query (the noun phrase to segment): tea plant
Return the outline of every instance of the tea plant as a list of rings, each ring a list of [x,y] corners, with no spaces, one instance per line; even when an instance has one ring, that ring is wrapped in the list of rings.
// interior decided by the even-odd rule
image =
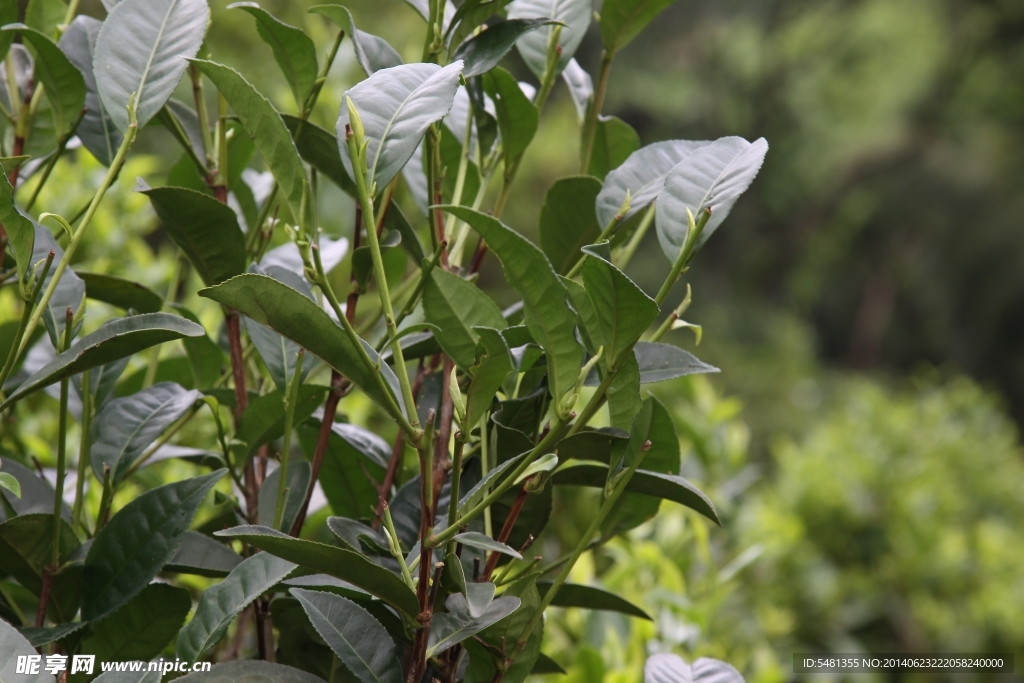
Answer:
[[[174,642],[175,674],[206,658],[225,661],[247,656],[250,628],[259,661],[223,663],[191,679],[266,677],[278,681],[516,681],[557,668],[540,650],[546,608],[566,605],[644,614],[616,595],[566,581],[579,556],[656,514],[662,498],[678,502],[718,522],[713,503],[679,474],[679,443],[667,410],[640,385],[718,370],[660,339],[671,329],[694,326],[680,319],[690,300],[661,316],[669,292],[754,178],[768,148],[763,140],[665,141],[640,148],[636,133],[620,119],[600,115],[613,57],[670,1],[605,0],[599,22],[604,51],[597,87],[572,56],[595,15],[590,0],[464,0],[458,7],[435,0],[409,0],[427,22],[421,63],[405,64],[386,40],[358,30],[348,9],[336,4],[310,8],[333,26],[336,38],[326,49],[249,1],[230,6],[251,15],[291,88],[295,106],[282,113],[237,71],[210,59],[202,41],[210,17],[206,0],[103,0],[109,15],[101,23],[56,0],[31,0],[22,25],[13,2],[0,8],[4,127],[0,213],[4,295],[20,302],[21,315],[2,326],[3,522],[0,526],[0,663],[45,647],[52,653],[96,655],[99,660],[152,659]],[[185,152],[158,188],[139,183],[183,261],[205,285],[197,294],[222,305],[224,334],[213,337],[181,303],[190,278],[178,271],[165,297],[126,279],[83,271],[71,263],[135,142],[150,121],[169,130]],[[501,221],[541,111],[561,75],[577,106],[581,122],[580,175],[556,181],[543,200],[539,248]],[[554,486],[599,488],[603,493],[589,529],[566,557],[523,556],[548,522]],[[76,216],[37,213],[36,201],[58,163],[82,153],[78,143],[108,169],[98,191]],[[357,203],[347,287],[335,272],[349,245],[320,235],[317,196],[322,183],[333,183]],[[347,38],[367,78],[345,90],[335,132],[318,127],[311,118],[328,78],[333,59]],[[664,283],[652,298],[622,272],[652,225],[669,262]],[[57,427],[53,485],[31,472],[24,428],[29,416],[53,413]],[[398,427],[392,442],[345,419],[342,400],[358,391]],[[503,311],[474,283],[496,260],[523,302]],[[201,475],[148,488],[145,467],[171,459],[186,460]],[[529,86],[498,65],[514,46],[540,84]],[[122,309],[125,316],[101,321],[86,312],[89,299]],[[307,516],[318,488],[337,517]],[[257,150],[273,181],[268,187],[250,165]],[[407,455],[420,473],[398,485]],[[397,200],[405,195],[421,212],[404,215]],[[172,96],[187,76],[192,102]],[[132,357],[147,370],[121,380]],[[183,358],[157,349],[180,340]],[[672,660],[652,673],[686,666]],[[75,420],[81,439],[68,445]]]

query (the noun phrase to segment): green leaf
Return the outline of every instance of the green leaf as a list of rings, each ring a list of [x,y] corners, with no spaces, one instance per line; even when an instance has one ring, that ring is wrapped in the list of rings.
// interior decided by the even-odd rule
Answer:
[[[340,5],[318,5],[309,8],[309,12],[323,15],[339,26],[352,41],[357,61],[368,77],[381,69],[399,66],[404,62],[396,50],[382,38],[357,29],[351,14],[347,8]]]
[[[560,275],[561,280],[569,295],[578,316],[577,325],[585,347],[590,356],[596,354],[602,335],[599,321],[591,298],[582,284]],[[596,377],[598,374],[595,368],[591,375]]]
[[[612,55],[633,40],[637,34],[659,14],[675,0],[605,0],[600,13],[600,28],[605,50]]]
[[[515,78],[508,72],[498,66],[484,76],[484,86],[487,93],[494,101],[496,115],[506,167],[512,164],[523,154],[535,135],[539,121],[539,112],[536,106],[526,97]]]
[[[0,26],[16,23],[18,19],[19,8],[18,3],[4,3],[0,5]],[[14,35],[0,32],[0,60],[5,58],[14,39]]]
[[[547,655],[542,652],[540,652],[530,672],[530,676],[557,674],[562,675],[566,675],[567,671],[563,669],[560,665]]]
[[[375,73],[346,92],[344,98],[351,98],[361,118],[368,144],[366,155],[367,173],[367,186],[381,191],[402,169],[412,156],[430,125],[443,118],[451,108],[462,70],[462,62],[455,62],[443,68],[434,64],[422,63],[403,65]],[[349,109],[343,104],[336,128],[341,158],[350,177],[355,177],[345,138],[346,127],[349,123]]]
[[[616,594],[596,587],[577,584],[563,584],[551,603],[552,606],[563,607],[574,607],[592,610],[613,611],[651,621],[652,619],[644,610]],[[546,594],[554,582],[547,582],[538,582],[537,588],[542,598]]]
[[[188,64],[185,60],[196,55],[203,41],[209,19],[209,10],[206,0],[124,0],[110,11],[99,32],[94,55],[94,70],[100,97],[112,121],[123,134],[128,130],[129,122],[127,108],[130,98],[134,93],[139,128],[143,127],[164,105],[178,84]]]
[[[239,8],[251,14],[257,20],[257,31],[263,41],[272,49],[275,58],[293,92],[297,107],[301,110],[317,79],[318,69],[316,50],[314,43],[302,30],[281,21],[261,8],[256,2],[236,2],[228,5],[228,9]]]
[[[93,680],[93,683],[160,683],[161,675],[159,671],[124,672],[110,671],[102,674]]]
[[[199,532],[190,530],[185,533],[180,546],[164,567],[164,571],[218,578],[224,578],[244,559],[227,546]]]
[[[430,16],[430,0],[405,0],[405,2],[414,8],[424,20],[431,21]],[[444,0],[443,21],[442,29],[446,30],[450,24],[455,13],[455,9],[449,0]]]
[[[466,37],[473,33],[477,27],[483,25],[486,21],[501,12],[512,0],[467,0],[458,7],[449,24],[446,33],[449,37],[449,45],[460,45]]]
[[[609,368],[615,364],[622,353],[629,353],[632,346],[659,316],[658,304],[648,296],[611,262],[609,243],[602,243],[585,247],[583,251],[587,256],[581,269],[586,289],[593,303],[602,338],[593,342],[604,347],[603,365]]]
[[[17,479],[11,474],[0,472],[0,488],[7,490],[17,498],[21,499],[21,486]]]
[[[470,656],[470,663],[465,680],[480,683],[491,681],[497,672],[492,653],[502,653],[504,643],[512,642],[518,639],[526,625],[534,615],[540,604],[540,599],[536,586],[536,573],[516,581],[504,591],[502,598],[518,598],[521,602],[521,607],[478,634],[475,638],[465,641],[465,646]],[[540,645],[543,638],[543,626],[539,625],[530,636],[525,649],[505,672],[501,682],[522,683],[529,674],[540,652]]]
[[[442,349],[463,369],[475,365],[478,334],[472,329],[477,326],[501,329],[507,326],[499,308],[482,290],[459,276],[439,268],[434,268],[425,282],[423,292],[423,306],[426,320],[440,329],[434,334]]]
[[[604,179],[608,173],[622,165],[628,158],[632,154],[640,148],[640,139],[636,131],[628,124],[615,116],[600,116],[597,122],[589,172],[593,176]]]
[[[640,342],[633,349],[639,365],[640,383],[653,383],[695,374],[718,373],[719,369],[701,361],[688,352],[672,345],[660,343]]]
[[[427,657],[432,657],[473,636],[515,612],[521,606],[521,600],[517,597],[511,596],[498,598],[490,602],[479,616],[472,616],[466,596],[460,593],[456,593],[449,596],[446,601],[447,613],[435,614],[432,621],[427,653]]]
[[[738,137],[725,137],[697,150],[668,174],[664,188],[658,196],[656,215],[656,226],[662,249],[671,262],[675,261],[689,231],[687,209],[697,218],[707,207],[713,211],[705,225],[694,249],[699,249],[725,219],[740,196],[750,186],[761,167],[769,146],[763,137],[752,143]]]
[[[187,391],[179,385],[169,382],[161,382],[130,396],[114,399],[105,404],[95,416],[90,462],[98,481],[103,481],[108,467],[112,485],[118,485],[136,461],[164,431],[185,414],[201,396],[197,390]]]
[[[534,245],[523,237],[492,217],[468,208],[445,206],[444,210],[466,222],[484,238],[501,261],[509,283],[523,295],[527,326],[547,355],[552,396],[559,401],[573,389],[582,364],[583,350],[576,341],[573,321],[566,313],[567,292],[544,254]]]
[[[496,552],[508,555],[517,559],[522,559],[522,555],[506,544],[497,541],[479,532],[466,532],[455,535],[454,540],[464,545],[485,550]]]
[[[67,10],[67,3],[63,0],[30,0],[26,3],[25,14],[25,20],[28,25],[46,35],[53,35],[64,20]]]
[[[285,391],[296,370],[300,347],[267,327],[245,317],[243,321],[250,338],[267,367],[278,390]],[[310,299],[314,300],[313,293],[305,279],[300,275],[280,266],[272,265],[262,268],[255,266],[250,267],[250,271],[274,278]],[[312,367],[312,363],[304,359],[300,371],[303,380]]]
[[[515,0],[507,8],[508,20],[517,19],[545,17],[563,24],[558,45],[560,50],[556,68],[557,72],[561,72],[575,54],[585,35],[589,26],[593,12],[592,0]],[[540,30],[529,33],[519,39],[517,47],[524,61],[538,79],[543,77],[547,64],[547,54],[551,33],[557,27],[549,25]]]
[[[478,364],[469,369],[473,377],[466,395],[466,425],[476,425],[491,405],[494,395],[513,368],[510,353],[504,339],[498,330],[493,328],[478,327],[473,330],[479,335],[487,353],[478,359]]]
[[[634,350],[634,357],[626,359],[613,379],[607,393],[608,399],[609,420],[611,427],[630,431],[635,417],[641,406],[640,389],[640,373]]]
[[[235,454],[242,462],[246,461],[263,445],[283,436],[285,419],[284,392],[277,390],[252,400],[234,437],[239,444]],[[300,423],[308,418],[324,400],[328,388],[316,385],[300,385],[297,404],[295,408],[295,422]]]
[[[85,302],[86,292],[85,283],[68,267],[61,275],[57,285],[44,311],[43,318],[52,346],[57,349],[61,344],[66,326],[66,312],[69,307],[77,319],[77,325],[81,325],[80,318],[81,308]],[[39,264],[40,270],[51,249],[55,254],[53,264],[44,281],[44,292],[53,278],[57,263],[62,259],[64,252],[47,229],[36,223],[32,260],[32,264]],[[41,291],[37,301],[43,297]]]
[[[35,656],[37,652],[30,642],[13,627],[5,621],[0,620],[0,664],[0,683],[55,683],[55,677],[47,673],[41,665],[38,675],[31,675],[16,673],[18,658],[24,656]]]
[[[41,595],[43,573],[52,561],[53,518],[52,513],[15,516],[0,525],[0,570],[16,579],[20,584],[36,595]],[[76,570],[59,572],[54,578],[50,611],[61,622],[72,620],[77,610],[80,594],[80,573]],[[62,519],[59,538],[59,564],[67,562],[80,547],[80,543],[68,523]],[[50,508],[53,503],[51,492]]]
[[[16,516],[23,516],[37,513],[52,516],[55,492],[52,486],[46,480],[39,476],[32,470],[7,457],[0,459],[0,471],[12,476],[18,481],[21,491],[21,497],[14,497],[10,491],[0,489],[0,493],[13,510]],[[70,523],[70,514],[65,505],[63,513],[63,518]]]
[[[3,178],[0,182],[0,222],[7,231],[9,243],[16,262],[19,280],[23,281],[28,271],[34,264],[33,256],[36,229],[32,221],[21,212],[15,205],[13,188],[7,178],[8,169],[4,169]],[[6,34],[0,32],[0,37]]]
[[[281,116],[295,141],[298,151],[302,158],[320,173],[325,176],[348,195],[354,197],[357,193],[355,185],[340,157],[338,142],[334,134],[310,122],[302,122],[296,117],[286,114]],[[394,203],[388,210],[389,217],[395,208]],[[301,136],[299,133],[301,122]]]
[[[206,334],[204,328],[204,334],[185,338],[182,342],[193,374],[194,386],[200,389],[207,389],[213,386],[220,377],[224,363],[224,351]],[[174,309],[183,317],[198,325],[200,321],[194,313],[180,304],[170,304]]]
[[[235,567],[223,581],[207,589],[201,596],[194,617],[178,634],[175,653],[177,657],[190,663],[196,662],[207,651],[219,642],[236,616],[247,606],[289,575],[297,566],[292,563],[278,558],[263,551],[248,558]]]
[[[390,543],[382,532],[355,520],[338,516],[332,516],[327,518],[327,526],[338,540],[342,541],[343,546],[358,552],[368,552],[381,555],[390,556]]]
[[[272,278],[253,274],[243,274],[217,286],[201,290],[200,295],[214,300],[236,310],[258,322],[267,326],[295,342],[345,376],[388,412],[396,403],[398,381],[388,366],[382,364],[379,371],[384,374],[391,393],[386,395],[377,383],[375,374],[379,370],[369,368],[362,363],[357,350],[348,336],[321,308],[301,294]],[[373,362],[377,362],[376,354],[368,347],[367,352]]]
[[[292,588],[289,592],[298,599],[315,629],[352,674],[365,683],[402,683],[403,675],[396,645],[382,625],[370,613],[350,600],[328,593]]]
[[[235,683],[325,683],[322,679],[295,668],[260,660],[246,660],[216,664],[210,671],[193,673],[174,680],[184,683],[221,683],[228,681]]]
[[[638,469],[630,480],[625,490],[631,492],[677,502],[700,513],[717,524],[721,524],[716,510],[707,496],[685,479],[676,475],[665,474]],[[556,485],[567,485],[605,488],[609,466],[593,461],[579,460],[568,462],[553,474],[551,482]]]
[[[149,288],[139,283],[112,275],[96,273],[79,272],[76,273],[85,284],[87,297],[126,310],[132,309],[141,313],[154,313],[160,311],[163,305],[163,299]]]
[[[393,202],[389,207],[384,218],[383,226],[386,231],[398,233],[401,237],[401,247],[406,251],[416,264],[421,264],[427,256],[418,236],[397,204]]]
[[[641,211],[657,198],[664,186],[667,175],[699,148],[710,145],[710,141],[671,140],[651,144],[640,149],[629,156],[623,164],[607,175],[595,205],[599,225],[608,226],[616,217],[628,193],[631,199],[629,209],[622,217],[622,222]]]
[[[520,38],[528,33],[553,22],[545,18],[530,18],[526,19],[514,18],[490,26],[460,45],[452,56],[453,60],[464,60],[464,78],[468,78],[484,74],[494,68]],[[545,15],[533,15],[537,17],[542,17]]]
[[[562,77],[565,82],[577,114],[577,120],[582,126],[585,121],[594,96],[594,88],[591,76],[579,64],[575,59],[571,59],[562,73]],[[590,168],[593,169],[593,163]]]
[[[220,470],[211,474],[165,485],[148,491],[130,502],[110,519],[94,539],[84,565],[82,615],[85,620],[97,620],[115,611],[140,592],[176,552],[199,506],[209,491],[227,471]]]
[[[413,619],[419,614],[419,606],[415,595],[398,576],[379,566],[357,553],[337,547],[311,541],[294,538],[265,526],[254,526],[248,525],[217,532],[217,536],[237,538],[249,544],[319,573],[325,573],[350,583],[385,601]]]
[[[309,463],[304,461],[289,462],[287,487],[285,494],[283,516],[280,530],[286,531],[290,530],[304,502],[311,476],[311,467]],[[281,469],[279,468],[268,474],[260,490],[259,499],[259,519],[268,526],[272,525],[276,514],[277,498]]]
[[[192,63],[212,81],[231,106],[242,125],[249,134],[278,183],[295,219],[301,224],[313,228],[312,207],[302,199],[308,194],[308,181],[296,146],[280,115],[267,99],[260,93],[234,69],[211,61],[192,59]]]
[[[335,515],[352,518],[365,518],[372,514],[379,496],[378,483],[383,477],[390,448],[383,440],[353,425],[334,422],[318,480]],[[319,422],[311,422],[298,428],[299,439],[304,452],[309,459],[313,458],[319,434]],[[352,433],[358,431],[370,438],[357,440]]]
[[[588,176],[573,176],[557,180],[548,190],[541,211],[539,222],[540,244],[558,274],[567,273],[583,256],[581,249],[597,240],[601,232],[593,207],[601,188],[601,183],[596,178]]]
[[[206,285],[218,284],[245,271],[246,261],[245,237],[238,225],[237,216],[230,207],[209,195],[185,188],[169,187],[158,187],[142,191],[150,198],[158,217],[172,239],[182,250]]]
[[[95,655],[98,661],[125,661],[138,660],[147,661],[160,654],[179,632],[192,608],[191,596],[188,590],[164,584],[155,583],[147,586],[126,604],[100,621],[90,621],[91,636],[82,642],[82,652]]]
[[[81,338],[66,351],[60,354],[30,377],[0,405],[0,411],[20,399],[44,387],[92,368],[104,365],[164,342],[187,337],[194,337],[204,334],[203,328],[181,317],[164,313],[152,313],[108,321],[95,331]]]
[[[71,23],[61,37],[58,45],[70,61],[81,73],[85,86],[85,114],[75,133],[93,156],[105,166],[109,166],[123,140],[123,135],[116,127],[103,105],[98,90],[93,67],[93,55],[102,22],[90,16],[78,15]]]
[[[34,80],[43,85],[55,122],[55,127],[59,135],[70,134],[85,104],[86,86],[81,74],[60,49],[48,36],[23,24],[16,24],[2,28],[5,31],[16,31],[21,33],[23,41],[27,42],[35,50],[35,61]]]
[[[88,624],[88,622],[77,622],[65,623],[50,627],[23,627],[19,629],[22,635],[25,636],[34,647],[38,647],[62,640],[67,636],[84,629]]]

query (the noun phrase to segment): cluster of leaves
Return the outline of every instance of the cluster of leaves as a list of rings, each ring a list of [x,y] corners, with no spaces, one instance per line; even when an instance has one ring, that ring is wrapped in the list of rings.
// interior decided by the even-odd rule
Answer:
[[[3,27],[9,149],[0,192],[5,287],[21,297],[23,316],[4,325],[1,409],[16,433],[19,413],[45,389],[57,397],[58,442],[53,486],[14,459],[4,458],[0,611],[20,630],[0,621],[0,652],[23,653],[39,647],[109,659],[151,659],[174,640],[176,657],[190,665],[224,646],[223,659],[238,658],[251,615],[259,660],[215,667],[213,676],[265,675],[275,680],[515,681],[556,668],[540,653],[544,612],[551,604],[645,614],[615,595],[566,581],[581,554],[652,517],[666,498],[719,522],[713,503],[679,474],[679,442],[667,410],[640,385],[717,370],[660,338],[679,325],[689,297],[656,326],[669,291],[754,178],[768,149],[764,140],[663,141],[642,148],[626,123],[599,115],[612,57],[669,2],[606,0],[600,22],[606,53],[597,90],[572,56],[593,16],[591,1],[410,1],[428,23],[422,63],[406,64],[383,39],[360,31],[340,4],[313,7],[338,29],[324,59],[308,35],[247,1],[231,6],[251,15],[293,90],[295,114],[283,114],[236,70],[200,56],[210,13],[205,0],[106,0],[106,20],[76,17],[57,0],[32,0],[25,21]],[[152,120],[170,131],[184,151],[160,188],[139,184],[187,266],[204,282],[199,294],[223,306],[223,347],[178,300],[181,279],[163,297],[135,282],[73,270],[71,260],[141,129]],[[544,103],[561,75],[581,113],[581,173],[555,183],[543,201],[539,248],[500,221]],[[522,555],[547,524],[554,486],[598,488],[604,493],[590,527],[570,555],[546,564]],[[78,142],[108,168],[103,184],[78,217],[29,213],[51,170]],[[339,298],[331,274],[350,246],[319,235],[317,189],[323,176],[357,204],[349,291]],[[336,53],[347,37],[367,78],[346,91],[334,133],[309,121]],[[621,271],[652,224],[669,262],[664,284],[652,298]],[[147,490],[117,510],[118,495],[146,465],[174,457],[210,472]],[[339,401],[356,389],[399,427],[392,446],[368,429],[338,420]],[[489,251],[523,302],[503,311],[473,283]],[[133,355],[180,340],[185,357],[155,362],[138,378],[119,379]],[[221,578],[199,596],[194,615],[188,590],[152,580],[162,572]],[[539,80],[538,88],[519,82],[498,64],[514,46]],[[209,443],[168,443],[183,426],[206,418],[215,430]],[[80,423],[75,492],[66,497],[68,423]],[[85,334],[89,298],[126,311]],[[306,518],[318,486],[334,511],[324,529]],[[199,507],[225,476],[234,484],[215,491],[216,515],[197,525]],[[187,71],[195,97],[192,106],[171,97]],[[407,451],[419,463],[419,475],[395,485]],[[394,197],[407,191],[423,213],[406,217]],[[490,213],[480,211],[495,174],[501,182]],[[102,491],[96,510],[85,504],[87,480]],[[42,222],[58,223],[68,238],[63,249]],[[211,117],[203,89],[216,88],[217,114]],[[249,168],[257,150],[269,175]],[[223,642],[235,623],[235,645]],[[34,623],[20,605],[36,607]]]

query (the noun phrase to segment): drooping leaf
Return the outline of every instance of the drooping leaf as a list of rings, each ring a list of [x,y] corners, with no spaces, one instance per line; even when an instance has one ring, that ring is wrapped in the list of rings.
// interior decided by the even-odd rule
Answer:
[[[62,342],[66,325],[66,312],[69,307],[77,318],[75,334],[81,324],[80,309],[85,304],[86,288],[84,283],[71,268],[66,268],[61,275],[57,285],[43,313],[43,320],[53,348],[58,348]],[[44,288],[40,293],[40,298],[53,279],[57,265],[65,253],[48,230],[36,223],[32,260],[32,264],[39,264],[40,270],[51,249],[55,254],[53,263],[44,282]]]
[[[447,598],[446,605],[449,611],[447,613],[437,614],[433,618],[427,652],[429,657],[433,657],[451,647],[473,636],[511,614],[520,607],[522,601],[517,597],[511,596],[498,598],[489,603],[482,613],[474,617],[470,612],[466,597],[460,593],[454,593]]]
[[[189,530],[185,534],[180,546],[164,567],[165,571],[209,577],[221,578],[227,576],[244,559],[224,544],[196,531]]]
[[[134,94],[139,128],[143,127],[164,105],[178,84],[188,64],[185,60],[194,57],[201,46],[209,19],[209,10],[206,0],[123,0],[110,11],[98,34],[94,56],[94,69],[97,87],[104,106],[112,121],[123,134],[128,130],[129,120],[127,109],[130,97]]]
[[[321,308],[298,292],[269,277],[252,274],[243,274],[217,286],[201,290],[200,294],[232,308],[287,337],[341,373],[386,410],[391,410],[397,395],[397,379],[387,365],[381,365],[379,372],[383,374],[389,387],[394,387],[389,395],[383,392],[376,380],[376,369],[369,368],[361,362],[358,351],[343,330]],[[366,351],[375,364],[378,358],[371,348]]]
[[[304,31],[281,21],[263,9],[255,2],[236,2],[228,5],[228,9],[237,8],[246,11],[256,19],[258,33],[263,41],[272,49],[275,59],[291,89],[298,108],[302,109],[307,98],[314,86],[318,73],[317,55],[314,43]]]
[[[633,616],[650,621],[651,617],[641,608],[626,600],[617,594],[596,587],[578,584],[564,584],[551,602],[551,606],[566,607],[573,607],[594,610],[612,611]],[[537,587],[542,598],[552,586],[554,582],[538,582]]]
[[[285,422],[284,393],[279,389],[252,400],[244,415],[235,437],[236,445],[232,447],[237,457],[245,461],[252,457],[261,446],[283,435]],[[309,417],[323,401],[328,389],[318,385],[300,385],[295,410],[295,422],[300,423]]]
[[[182,683],[222,683],[226,681],[233,683],[265,683],[269,681],[273,683],[324,683],[323,679],[296,668],[259,660],[243,660],[216,664],[210,671],[193,673],[189,674],[178,679]]]
[[[483,80],[485,89],[494,102],[498,127],[506,165],[511,164],[520,157],[529,145],[536,133],[539,121],[539,112],[537,108],[523,92],[515,78],[508,72],[498,66],[487,73]]]
[[[10,169],[5,168],[0,175],[4,176],[0,183],[0,222],[7,231],[10,246],[15,258],[19,280],[23,280],[26,274],[35,262],[33,258],[36,229],[32,221],[18,210],[14,202],[12,186],[7,179],[7,174]],[[0,37],[7,34],[0,32]]]
[[[560,51],[556,68],[558,72],[562,71],[576,52],[584,37],[591,21],[593,10],[591,0],[514,0],[507,8],[509,20],[545,17],[563,24],[559,40]],[[551,33],[557,27],[549,25],[525,35],[517,43],[518,50],[529,68],[539,78],[543,77],[547,63],[547,52]]]
[[[16,24],[6,27],[2,30],[20,32],[22,39],[34,49],[36,58],[34,76],[37,82],[43,85],[55,122],[55,126],[59,135],[69,134],[77,121],[85,104],[86,86],[81,74],[60,49],[47,35],[22,24]]]
[[[594,94],[594,88],[592,78],[573,57],[568,63],[562,73],[562,77],[568,89],[580,124],[584,122]]]
[[[718,373],[720,369],[702,362],[687,351],[669,344],[640,341],[634,348],[634,354],[638,362],[639,382],[644,384],[664,381],[694,374]],[[589,375],[585,383],[586,386],[597,386],[600,382],[596,374]]]
[[[96,273],[89,273],[78,271],[77,275],[85,284],[87,297],[99,301],[127,310],[131,309],[140,313],[154,313],[160,311],[163,305],[163,298],[144,285],[112,275]]]
[[[573,176],[557,180],[548,190],[540,213],[539,228],[541,246],[557,272],[563,274],[569,271],[583,256],[580,250],[585,246],[594,243],[602,232],[592,207],[601,189],[601,183],[596,178],[588,176]]]
[[[345,93],[345,98],[351,98],[362,120],[368,144],[367,153],[367,186],[382,190],[399,172],[412,156],[430,124],[443,118],[451,108],[462,69],[462,62],[457,61],[443,68],[433,64],[420,63],[399,66],[377,72]],[[336,128],[341,157],[349,176],[354,177],[352,164],[345,139],[345,129],[350,122],[348,108],[343,104]]]
[[[616,217],[628,193],[631,199],[628,211],[622,217],[623,221],[647,207],[662,191],[667,175],[696,150],[712,143],[705,141],[670,140],[648,145],[631,154],[624,163],[607,175],[595,205],[599,225],[608,226]]]
[[[163,313],[153,313],[108,321],[95,331],[81,338],[66,351],[60,354],[30,377],[0,405],[0,410],[28,395],[51,384],[89,369],[110,363],[161,343],[185,337],[195,337],[205,333],[201,327],[179,316]]]
[[[124,661],[139,660],[146,661],[160,654],[181,629],[192,606],[190,594],[186,589],[157,583],[147,586],[126,604],[101,620],[90,622],[91,635],[82,642],[82,652],[96,656],[98,661]]]
[[[135,462],[165,430],[185,414],[201,396],[197,390],[187,391],[179,385],[169,382],[161,382],[130,396],[111,400],[95,415],[91,453],[91,464],[95,475],[99,481],[103,481],[108,467],[111,484],[116,485],[121,481]]]
[[[289,591],[298,599],[316,630],[349,671],[360,680],[369,683],[401,683],[403,679],[402,668],[396,645],[382,625],[368,612],[354,602],[333,594],[294,588]]]
[[[55,678],[40,665],[38,674],[30,675],[16,672],[19,657],[34,656],[38,653],[28,640],[7,622],[0,619],[0,674],[0,683],[55,683]]]
[[[289,115],[283,115],[283,119],[290,133],[295,137],[297,149],[301,158],[350,196],[354,197],[357,192],[353,181],[341,159],[338,142],[334,134],[310,122],[302,122],[300,135],[300,119]],[[393,212],[389,209],[389,215]]]
[[[193,59],[192,63],[214,82],[219,92],[225,97],[256,146],[279,185],[293,215],[299,223],[312,227],[312,207],[302,200],[308,193],[307,178],[296,146],[280,115],[267,99],[260,93],[234,69],[211,61]]]
[[[148,491],[130,502],[110,519],[93,541],[84,565],[82,615],[85,620],[97,620],[115,611],[140,592],[176,552],[200,504],[208,492],[227,471],[220,470],[210,474],[165,485]]]
[[[669,260],[674,262],[689,232],[687,209],[697,218],[707,207],[713,211],[703,230],[695,248],[702,246],[728,215],[738,198],[751,185],[763,162],[769,146],[763,137],[752,143],[738,137],[725,137],[697,150],[670,172],[666,178],[664,188],[658,196],[656,215],[656,225],[661,246]]]
[[[518,559],[522,559],[522,555],[506,544],[497,541],[481,533],[471,531],[458,534],[454,537],[456,541],[464,545],[494,552],[505,554]]]
[[[285,493],[283,513],[280,529],[287,532],[292,526],[303,504],[311,476],[311,468],[309,463],[304,461],[289,462],[287,484]],[[278,491],[280,481],[281,469],[277,468],[267,476],[260,491],[259,500],[259,519],[264,525],[273,526],[276,512]]]
[[[218,284],[245,271],[246,258],[245,237],[238,225],[237,216],[231,208],[209,195],[185,188],[169,187],[159,187],[145,190],[161,222],[174,242],[178,245],[207,285]]]
[[[397,51],[384,39],[360,30],[356,26],[351,14],[347,8],[340,5],[317,5],[310,8],[309,12],[324,15],[340,27],[352,41],[357,61],[368,77],[379,70],[401,65],[403,61]]]
[[[505,55],[522,36],[552,22],[537,14],[534,18],[514,18],[492,25],[460,45],[453,55],[453,59],[464,61],[464,75],[466,79],[486,73],[496,66]]]
[[[605,49],[612,55],[627,44],[648,24],[675,0],[605,0],[600,13],[600,30]]]
[[[423,306],[426,320],[439,328],[435,335],[441,347],[461,368],[469,368],[475,363],[477,343],[479,338],[473,327],[478,326],[503,329],[506,323],[497,305],[480,289],[457,275],[439,268],[434,268],[425,282],[423,293]]]
[[[617,117],[611,116],[600,116],[597,121],[594,142],[589,169],[589,173],[593,176],[604,179],[608,173],[622,165],[630,156],[640,148],[640,139],[636,131],[628,124]]]
[[[465,221],[481,235],[501,261],[508,281],[523,296],[526,313],[526,322],[531,334],[540,344],[547,356],[552,394],[557,402],[572,390],[582,364],[583,350],[576,341],[573,321],[566,313],[567,292],[543,252],[523,237],[492,217],[468,208],[447,206],[444,210]]]
[[[368,560],[360,554],[337,547],[311,541],[293,538],[285,534],[263,526],[241,526],[219,532],[215,535],[240,539],[256,547],[316,572],[328,574],[348,582],[378,597],[413,618],[420,612],[415,595],[398,576]]]
[[[175,656],[191,663],[197,661],[205,652],[217,644],[227,631],[229,625],[240,612],[253,601],[285,578],[295,569],[296,565],[262,551],[248,558],[236,566],[223,581],[207,589],[201,596],[193,619],[178,633]]]
[[[244,323],[250,338],[267,367],[278,390],[285,391],[299,363],[298,358],[300,347],[267,327],[247,318],[243,318]],[[287,269],[272,265],[264,268],[252,266],[249,271],[269,276],[288,286],[313,301],[312,291],[302,276]],[[299,371],[303,379],[311,368],[312,363],[304,359]]]
[[[102,21],[85,15],[79,15],[71,22],[59,41],[58,45],[70,61],[81,73],[85,86],[85,114],[76,131],[78,137],[93,156],[105,166],[109,166],[122,142],[123,136],[111,119],[104,107],[98,91],[93,65],[93,55]]]

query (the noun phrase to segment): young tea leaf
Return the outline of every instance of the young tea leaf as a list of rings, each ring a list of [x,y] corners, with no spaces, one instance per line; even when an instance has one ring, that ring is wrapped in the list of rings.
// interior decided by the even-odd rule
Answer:
[[[395,49],[382,38],[357,29],[353,18],[350,12],[346,7],[339,5],[319,5],[309,8],[309,12],[323,15],[339,26],[352,41],[357,61],[368,77],[379,70],[394,67],[403,64],[402,58]]]
[[[302,30],[281,21],[262,8],[255,2],[236,2],[228,5],[228,9],[240,9],[247,12],[256,19],[257,31],[263,41],[272,49],[275,59],[292,91],[297,107],[301,110],[315,83],[318,73],[316,48],[312,40]]]

